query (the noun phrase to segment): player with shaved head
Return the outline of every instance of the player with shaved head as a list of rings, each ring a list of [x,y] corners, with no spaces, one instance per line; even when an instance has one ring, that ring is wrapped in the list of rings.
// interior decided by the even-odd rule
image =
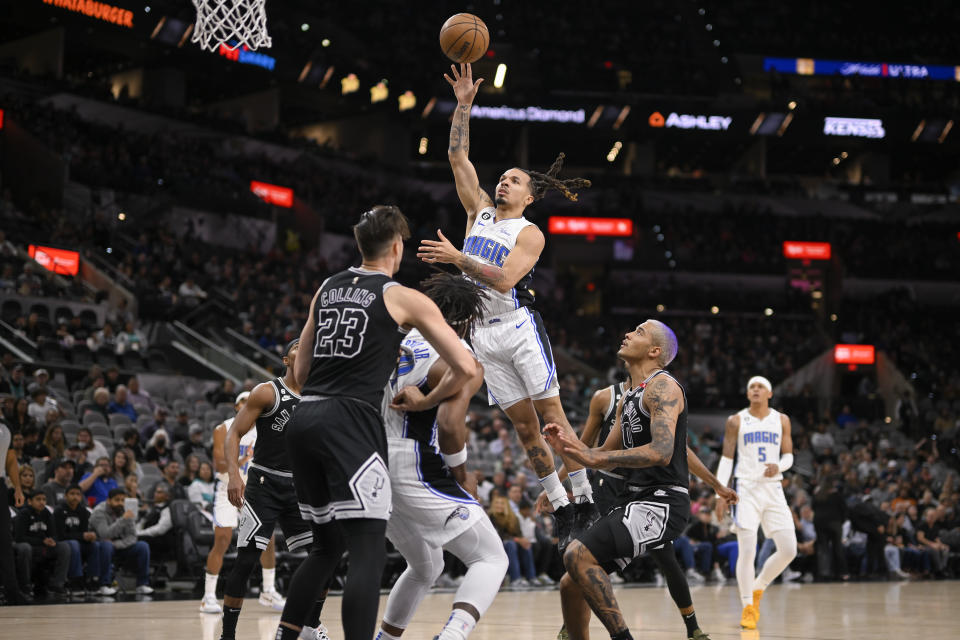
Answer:
[[[682,386],[665,370],[678,353],[678,343],[674,332],[662,322],[650,319],[625,335],[618,354],[629,370],[631,385],[621,396],[612,430],[600,448],[588,448],[568,426],[550,423],[543,429],[547,440],[555,450],[587,467],[614,472],[624,480],[617,505],[568,545],[563,558],[567,572],[586,602],[614,640],[624,640],[632,638],[613,592],[608,574],[618,567],[623,568],[635,557],[671,542],[685,530],[690,513],[689,476],[687,457],[687,403]],[[583,639],[589,614],[564,608],[570,639]]]

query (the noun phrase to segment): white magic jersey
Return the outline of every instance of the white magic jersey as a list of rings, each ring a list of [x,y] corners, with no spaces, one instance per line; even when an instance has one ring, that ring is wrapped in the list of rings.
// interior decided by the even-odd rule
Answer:
[[[750,414],[749,409],[742,410],[737,414],[740,418],[737,446],[737,457],[734,475],[738,479],[754,481],[780,481],[783,475],[779,472],[773,477],[764,477],[767,463],[779,464],[782,435],[781,413],[771,408],[767,416],[761,419]]]
[[[398,391],[407,386],[419,387],[427,394],[426,383],[430,369],[441,357],[417,329],[412,329],[401,342],[399,359],[397,369],[388,382],[384,392],[381,412],[384,419],[386,437],[391,438],[409,438],[426,445],[436,447],[436,408],[412,414],[392,409],[388,406]],[[461,339],[461,343],[466,349],[471,350],[467,343]]]
[[[246,434],[241,437],[239,444],[239,455],[238,459],[242,459],[252,452],[257,439],[257,430],[255,425]],[[242,480],[246,483],[250,461],[249,460],[239,469]],[[235,418],[230,418],[223,422],[228,432]],[[225,484],[228,480],[228,476],[226,473],[216,474],[221,477]]]
[[[522,217],[495,222],[495,207],[488,207],[479,212],[471,229],[464,241],[463,253],[471,256],[487,264],[502,267],[505,260],[515,246],[518,235],[525,228],[534,224]],[[533,268],[529,273],[523,276],[513,289],[505,294],[486,287],[487,299],[484,303],[484,316],[486,320],[523,307],[532,306],[534,297],[532,286]]]

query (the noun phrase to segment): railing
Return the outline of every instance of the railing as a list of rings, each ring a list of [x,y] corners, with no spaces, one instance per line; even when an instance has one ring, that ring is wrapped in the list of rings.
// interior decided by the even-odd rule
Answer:
[[[212,341],[180,321],[175,321],[170,325],[180,339],[179,342],[192,349],[216,370],[224,372],[239,385],[245,378],[251,378],[265,380],[273,377],[270,372],[244,356]]]

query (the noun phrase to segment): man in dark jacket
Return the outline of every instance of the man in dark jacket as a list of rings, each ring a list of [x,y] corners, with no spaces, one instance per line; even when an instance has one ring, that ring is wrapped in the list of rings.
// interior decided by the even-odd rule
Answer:
[[[97,535],[90,527],[90,513],[83,500],[83,493],[78,484],[72,484],[66,489],[64,502],[55,509],[53,517],[57,539],[66,543],[71,548],[71,557],[69,577],[72,581],[79,582],[83,576],[83,563],[87,562],[87,589],[105,597],[117,592],[108,582],[113,554],[113,546],[108,542],[97,539]]]
[[[14,522],[14,542],[17,550],[18,574],[23,582],[28,584],[32,575],[49,576],[46,587],[48,591],[56,595],[63,595],[70,559],[70,548],[66,543],[56,541],[52,515],[46,508],[46,496],[41,490],[35,490],[30,494],[27,506],[23,508]]]
[[[887,572],[884,551],[886,536],[886,528],[889,518],[873,501],[872,496],[868,495],[861,500],[853,504],[849,510],[849,516],[853,528],[866,534],[867,540],[865,576],[877,574],[885,576]]]

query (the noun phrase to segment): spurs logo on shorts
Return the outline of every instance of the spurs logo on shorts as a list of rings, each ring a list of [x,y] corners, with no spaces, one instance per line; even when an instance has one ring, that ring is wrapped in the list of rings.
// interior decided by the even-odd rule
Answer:
[[[350,517],[379,518],[385,519],[389,515],[391,507],[391,486],[388,469],[380,455],[375,452],[352,478],[350,484],[355,500],[353,504],[343,503],[335,504],[336,518]]]
[[[646,551],[647,546],[651,543],[659,541],[663,536],[669,517],[669,505],[663,503],[647,501],[629,503],[624,511],[623,523],[627,529],[634,543],[635,556]]]

